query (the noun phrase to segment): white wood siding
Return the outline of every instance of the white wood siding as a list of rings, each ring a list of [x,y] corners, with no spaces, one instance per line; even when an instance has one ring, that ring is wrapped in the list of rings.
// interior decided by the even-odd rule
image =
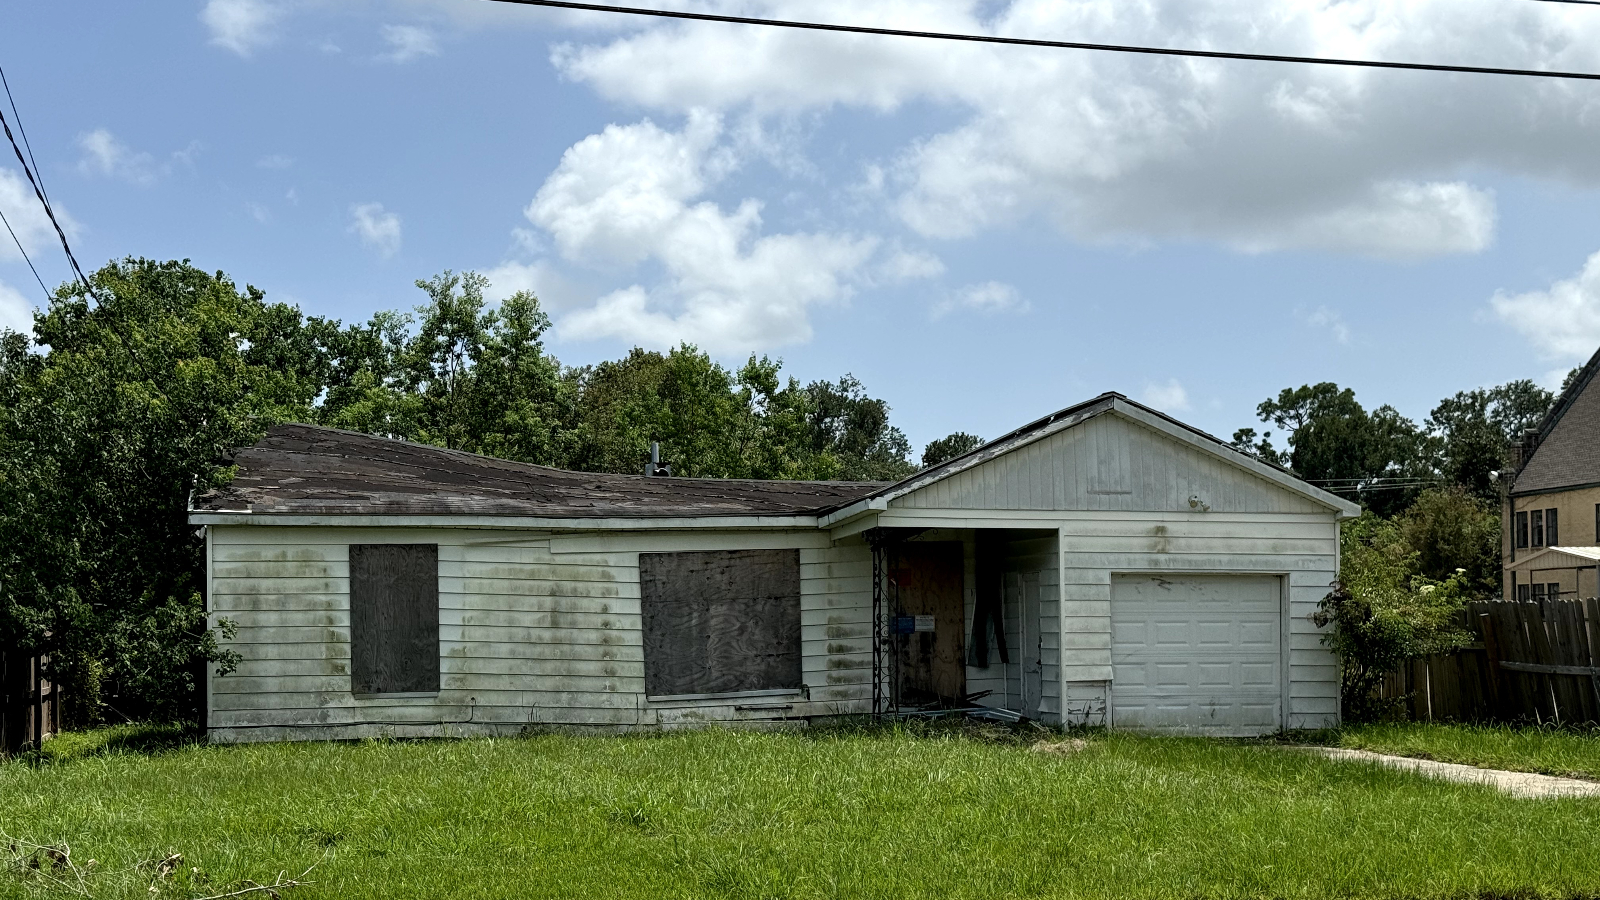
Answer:
[[[1328,509],[1277,484],[1117,415],[1104,414],[891,501],[890,508],[921,509],[1188,511],[1190,498],[1197,496],[1214,511],[1324,513]]]
[[[529,725],[667,726],[717,720],[768,720],[863,711],[870,700],[870,553],[861,542],[836,547],[820,532],[558,536],[515,530],[211,526],[211,616],[237,622],[238,635],[226,644],[243,656],[237,673],[211,679],[209,724],[215,741],[355,736],[391,732],[404,735],[516,731]],[[658,702],[645,699],[637,558],[640,551],[757,547],[800,547],[804,668],[808,691],[801,696]],[[357,699],[350,694],[348,544],[392,542],[439,544],[441,689],[436,697]]]

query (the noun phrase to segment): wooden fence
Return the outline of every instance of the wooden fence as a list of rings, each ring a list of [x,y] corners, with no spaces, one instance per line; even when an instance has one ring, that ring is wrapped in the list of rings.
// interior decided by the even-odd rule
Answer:
[[[60,693],[49,680],[42,676],[47,657],[27,656],[18,652],[0,649],[0,755],[11,754],[38,746],[57,731],[60,715]]]
[[[1458,651],[1415,659],[1388,677],[1379,695],[1399,702],[1411,719],[1423,721],[1470,721],[1600,723],[1600,601],[1590,600],[1546,600],[1527,602],[1489,602],[1469,604],[1461,623],[1473,634],[1474,643]]]

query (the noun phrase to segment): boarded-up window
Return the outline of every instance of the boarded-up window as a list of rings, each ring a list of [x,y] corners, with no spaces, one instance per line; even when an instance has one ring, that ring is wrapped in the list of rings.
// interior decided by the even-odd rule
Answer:
[[[639,554],[643,622],[646,693],[653,696],[726,693],[799,688],[802,680],[799,550],[749,550]]]
[[[435,693],[440,687],[438,559],[437,544],[376,544],[349,546],[352,692],[360,694]]]

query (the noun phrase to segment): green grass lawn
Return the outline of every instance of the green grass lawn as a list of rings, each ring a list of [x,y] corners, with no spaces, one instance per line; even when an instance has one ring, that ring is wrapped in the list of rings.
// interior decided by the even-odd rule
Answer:
[[[1406,723],[1402,724],[1346,727],[1328,742],[1340,746],[1494,768],[1594,779],[1600,779],[1600,731],[1529,727],[1486,726]]]
[[[1032,753],[1028,740],[949,729],[817,729],[807,733],[709,731],[628,737],[534,736],[516,739],[206,747],[124,729],[61,738],[43,757],[0,764],[0,831],[41,844],[68,842],[76,862],[98,861],[88,883],[95,897],[201,896],[250,879],[263,882],[319,863],[307,885],[285,898],[517,897],[837,897],[1374,898],[1600,897],[1600,800],[1515,800],[1483,787],[1441,783],[1374,766],[1324,761],[1296,748],[1250,743],[1097,734],[1076,754]],[[149,873],[114,871],[182,852],[184,879],[159,879],[153,895]],[[37,875],[0,876],[0,897],[48,896]]]

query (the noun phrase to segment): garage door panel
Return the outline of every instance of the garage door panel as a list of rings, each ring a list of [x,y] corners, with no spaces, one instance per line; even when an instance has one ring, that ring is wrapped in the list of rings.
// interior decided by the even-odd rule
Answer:
[[[1271,731],[1281,725],[1280,581],[1273,576],[1115,576],[1112,581],[1112,722],[1119,727],[1221,734],[1244,734]]]

